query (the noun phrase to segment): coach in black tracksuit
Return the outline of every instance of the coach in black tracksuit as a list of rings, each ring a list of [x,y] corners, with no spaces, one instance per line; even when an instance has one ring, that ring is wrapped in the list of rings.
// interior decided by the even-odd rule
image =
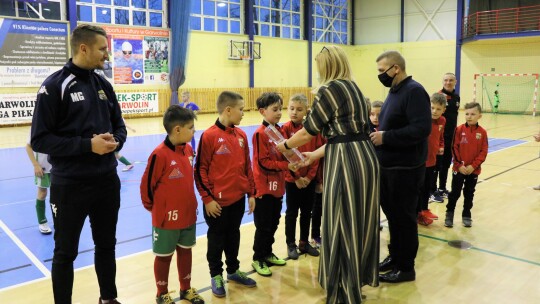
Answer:
[[[113,152],[121,149],[127,134],[115,93],[109,82],[96,74],[93,70],[103,68],[104,61],[108,59],[106,33],[102,28],[88,25],[80,25],[72,32],[71,41],[73,56],[60,71],[55,72],[46,79],[38,93],[32,124],[31,143],[33,150],[48,154],[52,169],[50,204],[54,217],[55,235],[55,246],[52,267],[52,278],[55,303],[70,303],[73,285],[73,262],[77,256],[80,234],[87,216],[89,216],[95,248],[95,268],[100,288],[100,302],[105,303],[116,303],[117,292],[115,283],[116,269],[115,258],[116,228],[120,203],[120,184],[116,169],[117,163]]]
[[[397,51],[389,51],[380,55],[376,60],[381,83],[390,89],[380,113],[378,131],[370,134],[371,139],[376,148],[377,156],[381,167],[380,202],[382,209],[388,220],[390,236],[390,254],[379,266],[379,272],[390,271],[379,276],[381,282],[396,283],[415,280],[415,260],[418,248],[417,221],[417,214],[416,209],[420,187],[424,182],[424,175],[427,152],[427,139],[431,130],[431,121],[430,98],[423,86],[406,74],[404,58]]]
[[[437,190],[441,196],[443,192],[448,195],[448,191],[446,187],[449,169],[452,161],[452,148],[454,132],[457,126],[457,121],[460,104],[460,97],[455,90],[455,87],[457,83],[456,76],[452,73],[446,73],[443,78],[443,88],[438,92],[446,94],[447,104],[446,109],[443,115],[446,119],[446,122],[444,130],[444,155],[437,155],[436,168],[439,180],[439,185],[438,189],[436,183],[436,177],[434,180],[432,186],[432,190]]]

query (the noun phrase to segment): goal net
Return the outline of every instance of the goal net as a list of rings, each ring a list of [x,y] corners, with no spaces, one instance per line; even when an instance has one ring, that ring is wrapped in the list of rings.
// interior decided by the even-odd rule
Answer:
[[[538,74],[474,74],[474,85],[473,100],[480,103],[484,112],[511,114],[531,114],[536,115],[536,110],[538,87]]]

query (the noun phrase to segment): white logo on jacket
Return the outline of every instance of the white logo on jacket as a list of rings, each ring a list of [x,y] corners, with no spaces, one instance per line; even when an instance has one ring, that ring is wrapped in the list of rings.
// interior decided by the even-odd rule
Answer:
[[[84,101],[85,99],[85,98],[82,92],[73,92],[75,93],[70,93],[70,96],[72,100],[72,102]]]

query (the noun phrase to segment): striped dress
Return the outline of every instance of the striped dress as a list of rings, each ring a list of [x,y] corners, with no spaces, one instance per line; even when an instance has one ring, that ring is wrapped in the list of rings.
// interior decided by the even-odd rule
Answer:
[[[379,166],[373,145],[368,139],[338,143],[327,144],[325,152],[322,224],[321,234],[322,242],[319,269],[319,282],[327,293],[326,303],[361,303],[361,289],[362,285],[378,286],[379,238]],[[354,82],[346,80],[334,80],[319,89],[310,113],[303,126],[309,134],[315,135],[321,132],[331,143],[333,138],[356,134],[369,135],[369,115],[368,106],[360,90]]]

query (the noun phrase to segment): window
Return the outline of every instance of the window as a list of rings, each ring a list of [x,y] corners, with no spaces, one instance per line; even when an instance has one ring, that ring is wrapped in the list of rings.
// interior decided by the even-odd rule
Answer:
[[[301,0],[254,0],[254,31],[256,35],[294,39],[301,39]]]
[[[195,30],[212,32],[229,33],[240,34],[242,28],[241,7],[240,0],[192,0],[192,4],[190,18],[190,29]]]
[[[77,0],[77,17],[79,21],[121,25],[127,25],[147,27],[164,27],[164,18],[166,18],[164,8],[166,5],[166,0]]]
[[[326,42],[340,44],[349,44],[349,5],[348,0],[313,0],[313,20],[312,39],[316,42]]]
[[[49,0],[40,2],[38,1],[33,2],[23,1],[0,1],[0,16],[6,16],[37,19],[54,20],[65,20],[65,14],[61,13],[64,8],[60,5],[63,0]]]

